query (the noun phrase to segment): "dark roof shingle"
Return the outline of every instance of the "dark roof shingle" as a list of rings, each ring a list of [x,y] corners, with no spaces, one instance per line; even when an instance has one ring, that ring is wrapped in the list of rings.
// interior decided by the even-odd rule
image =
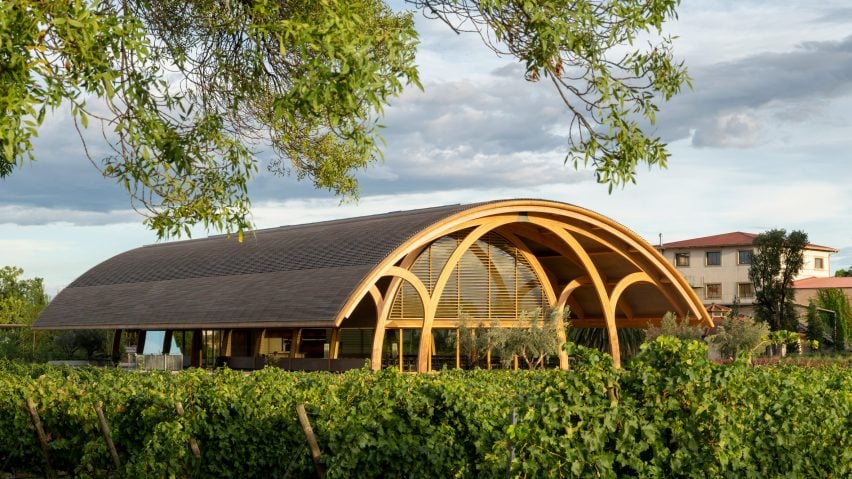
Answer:
[[[478,205],[452,205],[431,208],[260,230],[246,236],[242,244],[233,237],[221,236],[146,246],[120,254],[90,269],[57,295],[33,326],[38,329],[93,328],[162,328],[181,329],[238,326],[257,327],[293,324],[315,324],[318,328],[332,325],[336,315],[360,281],[395,249],[413,236],[436,222]]]

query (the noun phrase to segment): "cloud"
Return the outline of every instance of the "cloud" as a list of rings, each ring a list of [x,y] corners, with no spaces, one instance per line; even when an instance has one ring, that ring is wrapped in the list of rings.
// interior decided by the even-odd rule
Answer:
[[[765,52],[726,62],[703,66],[689,70],[694,78],[694,89],[683,93],[660,108],[658,131],[665,139],[672,140],[692,136],[694,146],[711,147],[754,147],[777,125],[787,122],[799,123],[805,120],[818,123],[833,98],[848,97],[852,91],[852,36],[836,41],[802,42],[797,48],[783,53]]]
[[[484,153],[508,153],[522,151],[548,151],[565,143],[564,137],[552,131],[552,126],[568,119],[565,108],[550,85],[525,82],[521,71],[515,76],[507,76],[501,72],[478,81],[467,79],[426,84],[423,92],[410,89],[392,103],[383,122],[388,126],[385,135],[391,148],[395,143],[413,146],[427,144],[444,149],[473,144],[476,151]]]
[[[813,23],[818,24],[843,24],[852,22],[852,8],[846,7],[838,7],[834,8],[830,8],[823,14],[812,20]]]
[[[513,187],[552,183],[570,184],[594,179],[589,171],[578,171],[564,164],[569,142],[564,133],[569,117],[567,109],[549,83],[533,83],[523,80],[523,67],[513,62],[506,62],[478,79],[465,78],[431,82],[424,85],[424,91],[408,90],[392,102],[382,122],[387,126],[383,133],[387,145],[384,152],[386,160],[377,174],[368,172],[360,175],[365,194],[381,194],[393,192],[426,191],[433,189]]]
[[[101,212],[130,208],[130,203],[126,191],[112,179],[104,178],[87,158],[79,137],[73,125],[68,107],[62,106],[48,114],[37,138],[33,142],[35,161],[26,162],[4,178],[0,178],[0,206],[15,205],[64,210],[83,210]],[[87,143],[94,160],[107,154],[106,145],[98,135],[100,131],[94,122],[87,134]]]
[[[115,210],[106,212],[79,210],[67,208],[53,208],[24,205],[0,205],[0,224],[31,225],[64,224],[79,226],[85,226],[106,225],[120,223],[139,223],[142,219],[141,215],[131,210]]]
[[[747,148],[758,144],[760,136],[761,125],[759,121],[754,115],[747,113],[739,113],[735,114],[723,114],[715,117],[715,124],[697,130],[693,136],[692,145],[700,147],[724,147]]]

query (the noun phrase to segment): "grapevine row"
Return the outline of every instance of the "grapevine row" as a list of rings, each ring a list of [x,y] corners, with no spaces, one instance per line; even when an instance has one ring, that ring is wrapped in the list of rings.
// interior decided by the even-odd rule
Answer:
[[[319,450],[319,461],[328,478],[357,477],[507,477],[613,477],[848,477],[852,472],[852,373],[844,367],[748,367],[743,364],[717,365],[707,361],[705,345],[663,337],[650,344],[622,370],[613,369],[610,357],[576,346],[571,352],[571,371],[451,371],[418,375],[360,370],[342,374],[292,373],[270,368],[247,375],[236,371],[133,372],[104,369],[71,369],[0,362],[0,474],[44,474],[47,466],[80,477],[317,477],[317,472],[296,409],[304,404]],[[41,444],[27,402],[32,403],[45,435]],[[108,425],[110,441],[104,438],[104,424]]]

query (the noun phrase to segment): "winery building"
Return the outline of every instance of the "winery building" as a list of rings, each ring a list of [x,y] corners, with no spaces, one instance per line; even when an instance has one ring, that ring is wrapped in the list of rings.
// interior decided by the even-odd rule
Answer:
[[[134,334],[141,346],[148,331],[161,331],[164,354],[177,342],[189,366],[223,365],[250,370],[271,363],[291,369],[344,369],[361,366],[368,360],[374,369],[396,365],[402,370],[425,371],[461,365],[454,335],[461,319],[502,327],[518,326],[521,315],[570,308],[571,327],[606,329],[615,362],[620,363],[617,328],[645,328],[670,311],[710,326],[711,319],[690,285],[657,250],[624,226],[597,213],[573,205],[544,200],[505,200],[486,203],[437,207],[261,230],[248,234],[241,244],[233,235],[149,245],[117,255],[92,268],[59,293],[34,324],[35,330],[104,329],[114,330],[116,350],[123,335]]]

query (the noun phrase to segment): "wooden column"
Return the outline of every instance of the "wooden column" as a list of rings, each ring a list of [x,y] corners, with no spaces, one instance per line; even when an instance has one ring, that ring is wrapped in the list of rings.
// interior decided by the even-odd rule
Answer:
[[[171,347],[173,336],[173,330],[166,330],[164,334],[162,349],[161,350],[163,355],[169,355],[171,352]]]
[[[461,260],[465,252],[469,250],[472,245],[484,235],[498,227],[518,220],[518,214],[511,214],[492,217],[484,220],[458,244],[443,267],[430,296],[427,291],[424,301],[424,318],[418,352],[417,372],[425,372],[430,370],[431,355],[429,354],[432,340],[432,329],[438,306],[445,287],[449,280],[453,271]]]
[[[202,331],[197,329],[192,331],[191,356],[190,362],[190,366],[195,367],[201,367],[202,365],[203,342]]]
[[[111,354],[112,361],[116,363],[120,362],[122,353],[121,348],[121,342],[123,330],[121,329],[115,329],[114,333]]]
[[[222,356],[226,356],[230,357],[232,355],[231,350],[232,352],[232,342],[233,330],[229,329],[223,332],[222,344],[220,353]]]
[[[338,359],[339,353],[340,328],[332,328],[330,343],[329,348],[329,359]]]
[[[293,333],[291,345],[291,358],[297,358],[299,353],[300,353],[301,347],[302,332],[302,328],[294,329]]]
[[[404,371],[404,356],[403,333],[403,329],[399,327],[398,332],[398,336],[399,340],[398,351],[399,359],[398,357],[399,365],[399,371],[402,372]]]
[[[461,368],[460,345],[460,331],[457,327],[456,332],[456,368],[459,369]]]
[[[137,338],[136,353],[139,354],[144,354],[144,348],[146,337],[146,330],[139,330],[137,334]]]
[[[610,298],[601,274],[587,252],[575,237],[567,231],[556,221],[541,218],[531,217],[530,222],[543,227],[553,233],[567,246],[575,253],[580,260],[594,288],[604,314],[605,324],[608,335],[610,350],[614,365],[617,369],[621,367],[619,342],[618,341],[614,310],[610,306]]]
[[[262,329],[260,333],[253,338],[254,339],[252,349],[252,355],[256,357],[262,356],[261,355],[262,344],[265,337],[266,329]],[[292,342],[291,344],[291,352],[292,350]]]

